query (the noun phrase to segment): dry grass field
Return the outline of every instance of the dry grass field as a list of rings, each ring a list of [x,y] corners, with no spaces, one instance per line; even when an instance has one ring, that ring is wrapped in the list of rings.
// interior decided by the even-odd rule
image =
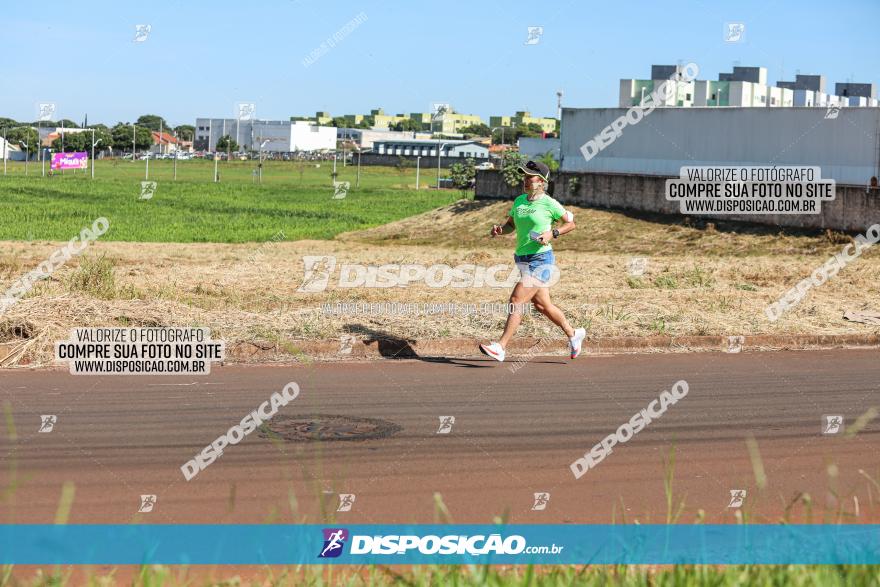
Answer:
[[[228,344],[247,341],[294,358],[300,341],[337,339],[345,333],[411,339],[466,337],[484,339],[497,336],[504,322],[508,288],[428,287],[424,281],[386,288],[338,287],[338,270],[322,293],[297,292],[304,279],[303,255],[334,256],[337,265],[434,264],[512,265],[512,237],[487,238],[490,224],[504,219],[509,203],[461,202],[373,229],[338,235],[335,239],[236,244],[97,242],[37,286],[0,318],[0,343],[8,343],[4,365],[51,363],[53,343],[75,326],[208,326]],[[880,309],[880,253],[872,248],[821,287],[814,287],[797,307],[772,324],[763,309],[850,242],[850,237],[839,233],[801,234],[711,223],[628,216],[620,212],[574,209],[579,228],[555,244],[562,279],[552,289],[553,298],[575,324],[587,328],[592,337],[667,335],[832,334],[877,334],[880,328],[846,321],[842,316],[847,309]],[[0,258],[0,286],[4,289],[43,261],[62,243],[39,241],[4,241]],[[333,314],[325,304],[356,303],[459,304],[454,307],[409,306],[403,313],[356,311]],[[549,321],[536,314],[525,318],[520,335],[559,337]],[[627,268],[633,257],[646,257],[645,274],[635,277]]]

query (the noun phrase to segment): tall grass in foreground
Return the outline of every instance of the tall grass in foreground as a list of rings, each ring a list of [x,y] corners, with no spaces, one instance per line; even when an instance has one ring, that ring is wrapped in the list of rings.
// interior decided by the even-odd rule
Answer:
[[[199,567],[193,572],[189,566],[148,565],[140,566],[131,581],[117,579],[118,567],[99,574],[91,566],[54,565],[50,571],[39,568],[31,574],[15,573],[15,565],[0,566],[0,587],[59,587],[85,585],[100,587],[131,585],[138,587],[175,587],[255,585],[288,586],[408,586],[415,587],[520,586],[524,587],[565,586],[711,586],[715,587],[795,585],[805,587],[880,586],[880,565],[680,565],[676,566],[638,565],[555,565],[527,566],[429,565],[413,567],[372,565],[323,566],[317,565],[265,566],[243,578],[223,566]],[[680,496],[674,487],[676,451],[673,443],[663,460],[664,466],[663,486],[667,504],[666,523],[674,524],[679,521],[685,508],[686,495]],[[750,436],[744,441],[750,456],[756,486],[761,493],[766,487],[766,475],[757,441]],[[8,485],[0,487],[0,501],[13,501],[19,488],[18,459],[14,452],[8,462]],[[68,482],[63,485],[55,518],[55,524],[67,524],[75,494],[75,486]],[[434,523],[453,524],[454,520],[440,493],[434,493]],[[12,414],[12,405],[7,401],[2,405],[8,442],[14,446],[19,438]],[[879,412],[872,407],[847,429],[847,434],[856,435]],[[825,523],[858,522],[848,518],[840,506],[825,513]],[[267,437],[287,462],[294,457],[276,434]],[[872,487],[880,490],[880,483],[866,472],[858,471],[868,481],[869,503],[873,509]],[[290,513],[294,522],[307,523],[299,514],[295,495],[290,492]],[[756,516],[747,509],[736,516],[737,523],[752,523]],[[784,516],[772,523],[790,523],[792,502],[785,510]],[[493,519],[494,524],[507,524],[510,518],[507,511]],[[230,487],[229,512],[235,509],[235,485]],[[322,512],[322,519],[332,523],[334,515],[332,509]],[[704,523],[705,512],[699,509],[695,523]],[[806,523],[812,523],[812,508],[807,506]],[[274,513],[265,523],[275,523],[278,516]],[[612,523],[616,523],[616,514],[612,511]],[[800,501],[804,494],[799,494],[794,501]],[[627,511],[621,499],[621,511]]]
[[[191,576],[187,568],[154,565],[141,567],[132,581],[120,581],[114,577],[115,571],[72,578],[73,572],[70,567],[55,570],[52,575],[39,570],[29,577],[12,577],[12,566],[5,566],[0,573],[0,587],[35,587],[81,585],[108,587],[116,585],[133,585],[139,587],[228,586],[232,585],[313,586],[345,585],[350,586],[489,586],[654,586],[687,586],[710,585],[714,587],[795,585],[807,587],[872,586],[880,584],[880,567],[857,565],[776,566],[760,565],[719,567],[686,565],[663,568],[643,566],[494,567],[484,566],[423,566],[406,569],[377,566],[325,568],[313,566],[270,568],[244,579],[238,576],[223,576],[223,567],[214,567],[208,578],[203,571]]]

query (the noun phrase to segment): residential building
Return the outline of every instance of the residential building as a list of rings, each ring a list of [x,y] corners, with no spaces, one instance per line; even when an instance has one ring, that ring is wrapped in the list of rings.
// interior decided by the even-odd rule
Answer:
[[[540,126],[545,133],[554,133],[558,128],[558,121],[556,118],[544,117],[533,117],[529,111],[518,111],[512,116],[491,116],[489,126],[493,128],[500,127],[512,127],[523,126],[529,124],[536,124]]]
[[[845,97],[851,97],[856,96],[870,98],[877,98],[877,91],[876,84],[870,83],[854,83],[848,82],[846,83],[837,83],[835,86],[835,92],[838,96]]]
[[[732,72],[720,72],[717,81],[707,80],[681,81],[682,67],[670,65],[652,65],[652,80],[624,79],[620,80],[619,107],[626,108],[638,105],[658,87],[660,83],[670,80],[676,84],[675,92],[656,102],[656,106],[701,107],[787,107],[868,106],[877,105],[875,84],[854,83],[836,84],[836,95],[825,94],[826,80],[823,75],[811,74],[807,75],[797,74],[794,81],[780,81],[774,86],[768,85],[766,68],[735,66]]]
[[[329,112],[323,111],[317,111],[313,117],[301,116],[293,116],[289,119],[293,122],[298,121],[309,122],[316,125],[332,125],[332,117]]]
[[[748,67],[734,66],[732,73],[719,73],[719,81],[730,81],[745,82],[762,85],[767,85],[767,69],[763,67]]]
[[[821,75],[807,75],[797,74],[794,82],[780,81],[777,82],[777,87],[787,88],[793,90],[807,90],[818,93],[826,93],[826,83],[825,76]]]
[[[436,134],[460,134],[462,129],[474,125],[484,124],[481,118],[476,115],[464,114],[458,113],[451,109],[450,110],[436,115],[430,116],[430,130]]]
[[[151,132],[153,144],[149,151],[156,154],[168,154],[173,153],[179,149],[179,142],[177,138],[165,132],[160,133],[156,131]]]
[[[393,124],[404,121],[408,118],[405,114],[391,115],[385,114],[383,109],[372,109],[368,121],[373,129],[388,129]]]
[[[695,97],[695,80],[684,80],[684,65],[652,65],[651,72],[651,79],[621,79],[619,89],[619,107],[627,108],[640,104],[647,99],[653,99],[656,106],[669,107],[679,106],[684,107],[693,106]],[[673,85],[673,90],[653,96],[654,92],[660,89],[661,84]]]

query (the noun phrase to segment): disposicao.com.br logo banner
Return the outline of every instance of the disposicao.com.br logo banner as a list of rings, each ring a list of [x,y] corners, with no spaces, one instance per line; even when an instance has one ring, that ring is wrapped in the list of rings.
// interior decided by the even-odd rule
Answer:
[[[330,527],[319,525],[165,525],[161,524],[79,525],[6,525],[0,525],[0,564],[115,564],[464,564],[880,564],[880,525],[865,524],[833,525],[701,525],[353,525]]]

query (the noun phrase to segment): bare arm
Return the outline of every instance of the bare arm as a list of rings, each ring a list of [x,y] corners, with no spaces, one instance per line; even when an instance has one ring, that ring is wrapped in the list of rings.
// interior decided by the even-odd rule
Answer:
[[[515,230],[515,223],[513,217],[508,216],[506,222],[500,225],[493,225],[490,235],[494,237],[495,236],[506,234]]]
[[[573,215],[569,212],[565,212],[567,213],[560,218],[564,222],[557,228],[559,237],[574,230],[576,226]],[[553,238],[553,232],[552,229],[541,234],[539,241],[543,244],[549,243]]]

